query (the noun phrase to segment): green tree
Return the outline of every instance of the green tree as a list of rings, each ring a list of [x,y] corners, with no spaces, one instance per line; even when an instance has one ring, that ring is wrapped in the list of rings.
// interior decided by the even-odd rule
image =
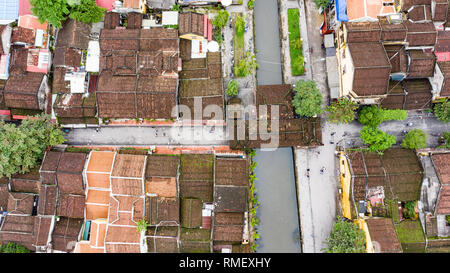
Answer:
[[[238,64],[234,67],[234,74],[238,77],[245,77],[250,74],[254,72],[257,68],[258,66],[255,55],[250,53],[251,52],[246,52],[245,56],[243,59],[239,60]]]
[[[254,1],[256,0],[249,0],[247,3],[247,5],[249,9],[253,9],[254,7]]]
[[[295,112],[299,115],[309,117],[311,117],[321,113],[322,111],[321,104],[322,106],[322,95],[316,85],[316,82],[312,80],[301,80],[297,81],[294,89],[296,93],[292,102],[292,103],[295,108]]]
[[[70,12],[68,6],[67,0],[30,0],[31,8],[32,13],[37,16],[39,21],[43,23],[47,21],[52,25],[56,27],[61,27],[61,21],[66,19]]]
[[[364,126],[360,132],[360,136],[364,143],[365,144],[369,145],[369,146],[368,150],[382,154],[383,151],[389,148],[394,144],[396,143],[396,137],[392,135],[390,135],[377,128],[369,126]]]
[[[363,231],[357,227],[354,223],[345,221],[344,219],[338,216],[337,220],[334,224],[333,228],[330,233],[326,241],[328,248],[324,251],[327,253],[366,253],[365,240],[365,235]]]
[[[146,232],[147,230],[148,222],[144,219],[143,219],[139,221],[138,220],[136,228],[138,232]]]
[[[219,28],[223,28],[226,24],[228,20],[229,16],[229,15],[228,11],[224,10],[220,10],[217,15],[212,21],[212,24],[217,27]]]
[[[382,109],[381,107],[374,105],[370,105],[372,106],[367,106],[362,109],[359,116],[359,120],[361,124],[366,125],[373,127],[376,127],[385,121],[396,120],[403,120],[407,118],[407,112],[404,110],[394,110]]]
[[[56,124],[52,123],[49,116],[45,115],[41,115],[29,120],[24,120],[19,127],[11,124],[0,123],[0,177],[5,176],[9,177],[16,173],[23,173],[27,172],[38,164],[38,161],[42,159],[44,150],[49,146],[57,145],[62,143],[66,140],[62,137],[62,132]]]
[[[228,96],[236,96],[238,93],[238,84],[236,80],[232,80],[227,83],[227,88],[226,92]]]
[[[444,132],[442,137],[444,138],[445,142],[444,147],[450,149],[450,132]]]
[[[437,103],[434,108],[434,113],[438,120],[442,121],[440,122],[448,123],[450,120],[450,102],[449,100],[445,100],[445,101],[441,103]]]
[[[7,244],[1,244],[0,247],[0,253],[30,253],[31,251],[25,247],[23,245],[12,242],[8,242]]]
[[[235,27],[236,35],[239,36],[243,36],[245,31],[245,20],[243,16],[236,16]]]
[[[316,5],[317,9],[321,8],[320,7],[324,8],[328,7],[328,6],[330,2],[330,0],[314,0],[314,2]]]
[[[355,112],[358,107],[357,103],[356,103],[349,99],[345,97],[335,101],[329,106],[325,110],[329,112],[329,121],[332,123],[346,123],[346,124],[354,120],[355,118],[356,113]]]
[[[426,147],[426,144],[427,136],[422,130],[418,129],[414,129],[409,132],[406,135],[403,140],[401,144],[402,147],[409,149],[421,149]]]
[[[70,11],[70,15],[69,17],[77,21],[79,21],[85,23],[96,23],[101,21],[107,9],[97,6],[95,0],[81,0],[80,4],[76,5],[73,6]]]

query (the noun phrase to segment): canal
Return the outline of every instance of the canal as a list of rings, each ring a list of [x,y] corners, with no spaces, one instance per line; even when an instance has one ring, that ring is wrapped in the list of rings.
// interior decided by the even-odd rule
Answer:
[[[301,249],[298,212],[293,153],[291,148],[279,148],[274,151],[265,151],[258,149],[256,153],[255,160],[258,164],[255,170],[255,174],[258,179],[255,184],[260,205],[257,211],[257,216],[260,221],[258,228],[259,236],[257,253],[300,253]],[[257,0],[254,9],[255,31],[255,46],[258,51],[256,55],[259,66],[257,73],[258,85],[282,84],[282,80],[278,14],[277,0]]]

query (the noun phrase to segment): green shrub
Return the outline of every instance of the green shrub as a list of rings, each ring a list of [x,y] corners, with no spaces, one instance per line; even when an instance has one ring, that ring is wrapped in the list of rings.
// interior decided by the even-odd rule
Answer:
[[[245,77],[250,74],[254,72],[257,68],[258,66],[255,55],[250,53],[251,52],[247,52],[244,58],[240,60],[239,60],[238,64],[234,67],[234,73],[236,77]]]
[[[380,129],[369,126],[364,126],[360,132],[360,136],[364,143],[365,144],[369,145],[369,146],[368,150],[382,154],[383,151],[389,148],[394,144],[396,143],[396,137],[392,135],[390,135],[380,130]]]
[[[231,96],[236,96],[238,93],[238,84],[236,80],[232,80],[227,83],[227,88],[226,92],[228,96],[233,97]]]
[[[363,231],[357,227],[354,223],[346,221],[342,218],[338,216],[337,220],[334,224],[333,228],[330,233],[330,234],[326,240],[328,247],[325,251],[327,253],[366,253],[365,240],[365,235]]]
[[[396,120],[403,120],[407,118],[407,111],[403,110],[394,110],[382,109],[381,107],[374,105],[370,105],[372,106],[367,106],[362,109],[359,116],[359,122],[364,125],[367,125],[372,127],[376,127],[385,121]]]
[[[238,36],[243,36],[245,31],[245,24],[246,26],[245,20],[243,16],[236,16],[235,29],[237,37]]]
[[[329,112],[329,121],[332,123],[346,123],[346,124],[354,120],[355,118],[356,113],[355,112],[358,107],[357,103],[356,103],[349,99],[344,97],[336,101],[335,101],[329,106],[325,109]]]
[[[6,243],[8,244],[4,244],[0,245],[0,253],[30,253],[31,251],[25,247],[23,245],[11,242]]]
[[[421,149],[426,147],[427,146],[426,142],[427,138],[427,136],[422,130],[418,129],[414,129],[407,133],[403,140],[401,144],[402,147],[409,149]]]
[[[224,10],[220,10],[218,13],[218,15],[212,20],[212,24],[217,27],[221,29],[222,28],[226,25],[227,21],[228,21],[229,15],[228,11]]]
[[[434,113],[438,120],[442,122],[447,123],[450,121],[450,101],[446,100],[445,101],[441,103],[437,103],[434,108]]]
[[[253,9],[254,7],[254,1],[256,0],[249,0],[247,3],[247,5],[249,9]]]

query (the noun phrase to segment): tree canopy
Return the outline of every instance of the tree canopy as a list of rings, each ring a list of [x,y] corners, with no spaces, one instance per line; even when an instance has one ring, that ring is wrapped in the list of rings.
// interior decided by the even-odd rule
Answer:
[[[232,80],[227,83],[227,88],[226,92],[228,96],[236,96],[238,93],[238,84],[236,80]]]
[[[365,240],[365,235],[363,231],[357,227],[354,223],[345,221],[342,217],[338,217],[326,241],[328,248],[324,251],[327,253],[366,253]]]
[[[1,244],[0,247],[0,253],[30,253],[31,251],[25,247],[23,245],[12,242],[8,242],[7,244]]]
[[[438,120],[439,120],[442,122],[446,123],[450,122],[450,101],[448,100],[445,101],[441,103],[437,103],[434,108],[434,113]]]
[[[317,9],[321,8],[320,7],[324,8],[328,7],[329,3],[330,5],[330,0],[314,0],[314,2],[316,5]]]
[[[106,11],[106,9],[101,7],[98,7],[95,1],[91,0],[81,0],[80,4],[78,5],[74,5],[71,9],[70,14],[70,18],[84,23],[99,22],[101,21],[103,16]]]
[[[12,124],[6,124],[0,121],[0,177],[10,177],[14,174],[19,173],[24,173],[29,171],[38,164],[38,161],[42,159],[44,150],[49,146],[57,145],[63,143],[65,140],[62,135],[62,131],[58,128],[56,124],[52,123],[49,116],[45,115],[41,115],[29,120],[24,120],[20,126]]]
[[[396,137],[392,135],[390,135],[379,129],[374,127],[368,126],[364,126],[361,131],[360,134],[362,140],[363,140],[364,144],[368,144],[369,146],[368,150],[374,152],[380,153],[380,154],[385,150],[389,148],[394,144],[396,143]]]
[[[246,52],[245,57],[238,61],[238,63],[234,68],[234,74],[238,77],[245,77],[250,74],[254,72],[258,67],[258,66],[255,55],[250,53],[251,52]]]
[[[212,21],[212,24],[217,27],[221,29],[222,28],[225,26],[229,18],[229,14],[227,10],[220,10],[217,15]]]
[[[316,82],[312,80],[298,80],[294,89],[295,89],[296,93],[292,102],[292,103],[295,108],[295,112],[299,115],[309,117],[315,116],[316,115],[322,113],[322,107],[321,109],[322,101],[322,95],[316,85]]]
[[[355,111],[358,107],[357,103],[356,103],[345,97],[335,101],[329,106],[325,110],[329,112],[329,121],[332,123],[348,123],[354,120],[356,115]]]
[[[367,106],[362,109],[359,116],[359,120],[361,124],[366,125],[373,127],[376,127],[385,121],[396,120],[403,120],[407,118],[407,111],[398,109],[399,110],[394,110],[382,109],[381,107],[374,105],[370,105],[372,106]]]
[[[106,9],[97,6],[95,0],[81,0],[77,1],[67,0],[30,0],[31,8],[32,13],[37,16],[40,22],[43,23],[47,21],[52,25],[56,27],[61,27],[61,22],[69,17],[75,20],[86,23],[93,23],[101,21],[104,13]]]
[[[402,147],[409,149],[421,149],[426,147],[427,145],[426,144],[427,136],[422,130],[418,129],[414,129],[409,132],[406,135],[403,140],[401,144]]]

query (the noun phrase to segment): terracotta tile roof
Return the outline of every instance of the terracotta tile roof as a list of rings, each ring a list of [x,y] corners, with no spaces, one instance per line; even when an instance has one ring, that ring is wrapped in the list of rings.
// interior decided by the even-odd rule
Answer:
[[[396,45],[384,45],[388,58],[392,68],[391,69],[391,73],[406,73],[407,71],[408,61],[406,53],[405,48],[404,46]]]
[[[39,110],[41,106],[38,99],[39,89],[44,78],[45,74],[41,73],[28,73],[20,75],[10,75],[4,89],[4,95],[6,106],[11,108],[32,109]]]
[[[448,12],[449,4],[447,0],[437,0],[434,8],[434,12],[433,21],[447,21],[448,15],[449,17]]]
[[[449,96],[450,94],[450,61],[445,61],[447,62],[438,62],[438,66],[444,77],[443,86],[441,87],[440,94],[442,96]]]
[[[180,36],[182,35],[189,34],[193,34],[201,36],[205,36],[204,26],[205,22],[204,18],[206,15],[198,13],[190,12],[187,12],[183,13],[179,13],[178,26],[180,27],[178,28]]]
[[[441,154],[433,154],[432,157],[433,162],[439,178],[442,184],[447,185],[445,184],[450,184],[450,170],[448,167],[450,163],[450,153],[443,153]]]
[[[221,186],[215,185],[215,211],[220,212],[243,212],[247,211],[247,187],[233,187]]]
[[[140,29],[142,25],[142,17],[143,17],[142,13],[135,12],[131,12],[127,14],[127,29]],[[135,0],[138,1],[140,0]]]
[[[33,243],[37,246],[47,246],[49,240],[48,240],[51,230],[51,224],[53,220],[53,216],[51,217],[35,216],[34,219],[33,241]]]
[[[137,231],[136,227],[127,227],[121,226],[109,225],[107,229],[107,232],[105,241],[107,249],[107,253],[108,251],[108,247],[110,247],[108,243],[113,243],[111,242],[118,243],[137,244],[139,247],[139,243],[140,235]]]
[[[450,31],[438,31],[437,42],[435,46],[435,51],[438,52],[450,52]]]
[[[387,88],[391,67],[385,51],[381,43],[354,43],[348,45],[354,66],[353,91],[360,96],[379,95],[385,94],[387,92]],[[371,82],[366,80],[371,77]]]
[[[370,42],[379,42],[381,34],[381,30],[380,26],[378,22],[345,22],[345,26],[347,30],[347,43]]]
[[[430,52],[425,52],[422,50],[408,50],[407,53],[410,57],[410,61],[407,78],[421,78],[432,77],[434,74],[434,70],[436,59],[435,55]]]
[[[248,185],[248,178],[247,159],[234,159],[220,158],[216,158],[215,173],[215,184],[218,185],[246,186]]]
[[[22,193],[16,193],[10,192],[9,195],[8,202],[8,206],[7,206],[9,215],[10,214],[16,214],[31,215],[33,210],[34,203],[35,197],[36,195],[32,194]]]
[[[122,177],[127,178],[125,177],[138,178],[143,178],[146,158],[147,157],[139,155],[121,154],[117,154],[115,158],[113,170],[111,175],[114,177]]]
[[[56,172],[59,162],[62,153],[60,152],[49,151],[45,153],[43,161],[41,165],[40,174],[41,178],[41,182],[44,184],[50,184],[55,185],[57,184],[56,177]]]
[[[437,30],[432,22],[418,23],[413,23],[405,20],[405,24],[408,30],[407,35],[407,41],[410,46],[434,46],[436,42]]]
[[[241,225],[229,225],[223,226],[219,225],[215,225],[214,227],[213,236],[213,240],[215,241],[236,242],[241,242],[243,238],[243,226]]]
[[[35,217],[26,215],[14,215],[8,214],[3,221],[0,232],[0,243],[15,242],[23,245],[29,249],[35,252],[35,248],[33,245],[34,242],[33,237],[33,233]]]
[[[128,8],[133,8],[138,9],[140,6],[140,0],[124,0],[123,3],[123,7]]]
[[[371,239],[374,245],[376,253],[403,253],[402,248],[394,226],[393,222],[391,218],[373,218],[366,220],[368,227]]]
[[[202,210],[203,204],[201,200],[192,198],[181,198],[180,204],[181,214],[181,225],[182,227],[191,228],[197,228],[201,226],[202,224]]]
[[[114,152],[106,151],[92,151],[89,156],[89,163],[87,167],[87,172],[104,172],[109,173],[112,169],[115,154]],[[97,185],[93,184],[89,186],[95,187],[99,187]],[[108,187],[109,189],[109,184]]]
[[[400,10],[403,11],[407,11],[411,8],[416,5],[431,5],[431,0],[403,0],[401,1]]]
[[[27,44],[34,45],[35,41],[35,30],[21,27],[15,27],[13,30],[11,38],[11,43],[18,43],[18,42]],[[0,29],[0,33],[2,32]]]
[[[43,184],[40,188],[40,191],[38,207],[38,214],[41,215],[54,215],[56,214],[56,210],[57,200],[58,190],[56,185],[47,185]]]
[[[405,23],[395,24],[380,23],[381,31],[381,41],[404,41],[406,40],[407,30]]]
[[[52,245],[54,250],[64,251],[69,252],[73,250],[75,246],[74,242],[78,241],[78,236],[81,230],[83,223],[83,219],[77,219],[64,217],[60,217],[59,220],[55,222],[55,226],[52,235]]]
[[[146,182],[146,193],[148,193],[155,194],[162,197],[176,197],[177,195],[177,182],[175,177],[169,177],[171,178],[166,177],[162,178],[163,177],[152,177],[154,178],[147,179]]]
[[[66,152],[62,154],[58,165],[57,174],[58,187],[61,192],[65,194],[69,194],[84,195],[84,184],[82,176],[82,172],[85,165],[86,158],[86,154],[82,153],[72,153]]]
[[[57,39],[57,47],[71,47],[81,49],[88,49],[89,36],[91,28],[90,24],[83,23],[72,19],[68,19],[62,24],[62,28],[58,30]]]
[[[106,251],[106,253],[140,253],[140,248],[139,244],[119,244],[121,243],[110,244],[106,243],[105,247]],[[128,228],[129,232],[131,229],[132,228]],[[124,232],[127,232],[125,229]]]
[[[178,156],[156,155],[148,155],[147,158],[146,174],[145,175],[146,178],[157,177],[176,177],[180,163],[180,160]]]
[[[407,94],[405,98],[405,105],[404,109],[407,110],[424,109],[428,109],[431,107],[432,95],[432,88],[429,80],[425,78],[426,79],[405,80],[404,83],[405,90]]]
[[[115,12],[107,12],[104,17],[104,29],[114,29],[118,26],[120,25],[120,14]]]
[[[28,49],[26,49],[20,46],[16,46],[12,45],[11,47],[10,66],[10,74],[13,75],[21,75],[26,73],[27,62],[28,54]]]
[[[412,7],[407,14],[407,18],[412,21],[414,22],[423,21],[431,21],[431,5],[416,5]]]
[[[375,154],[356,152],[352,152],[348,154],[351,164],[352,172],[354,180],[354,188],[360,188],[354,192],[360,192],[354,194],[355,200],[364,200],[366,187],[370,187],[381,186],[385,187],[385,192],[386,198],[396,198],[402,201],[411,201],[418,200],[420,195],[420,188],[423,177],[423,171],[419,161],[414,151],[397,148],[390,148],[384,152],[382,156]]]
[[[24,174],[19,174],[13,175],[11,179],[10,178],[10,183],[11,191],[16,192],[28,193],[32,193],[39,194],[40,187],[39,166],[37,166],[32,170],[28,173]]]
[[[85,196],[78,195],[66,194],[60,192],[60,193],[58,197],[58,203],[57,208],[56,215],[65,217],[74,218],[84,218],[85,198]]]
[[[7,209],[9,194],[8,184],[6,183],[0,183],[0,208]]]
[[[55,49],[52,62],[55,67],[58,66],[79,67],[81,62],[81,51],[77,49],[73,48],[61,47],[59,47]]]
[[[168,198],[160,196],[153,196],[151,197],[147,197],[146,201],[145,216],[147,220],[150,225],[157,225],[161,224],[168,225],[176,225],[180,223],[180,202],[178,198]]]
[[[215,225],[244,225],[244,213],[232,212],[218,212],[214,214],[215,219],[214,221]]]

